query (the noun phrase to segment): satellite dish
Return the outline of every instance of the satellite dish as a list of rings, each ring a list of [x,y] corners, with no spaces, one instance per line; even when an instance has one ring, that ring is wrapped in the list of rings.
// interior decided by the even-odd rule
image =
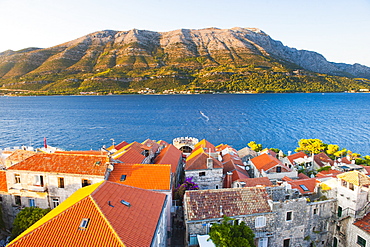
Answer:
[[[251,167],[247,166],[245,168],[247,171],[251,169],[249,168]]]

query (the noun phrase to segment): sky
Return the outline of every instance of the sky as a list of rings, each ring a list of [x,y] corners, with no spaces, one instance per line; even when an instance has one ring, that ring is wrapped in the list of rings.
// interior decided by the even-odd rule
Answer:
[[[96,31],[107,30],[127,31],[134,28],[138,29],[163,32],[179,29],[199,29],[213,27],[224,29],[236,27],[253,28],[258,28],[268,34],[272,39],[281,41],[284,45],[298,49],[320,52],[328,61],[352,64],[357,63],[370,67],[370,0],[219,0],[103,0],[64,0],[60,1],[46,0],[0,0],[0,52],[10,49],[18,50],[30,47],[48,48],[83,36]]]

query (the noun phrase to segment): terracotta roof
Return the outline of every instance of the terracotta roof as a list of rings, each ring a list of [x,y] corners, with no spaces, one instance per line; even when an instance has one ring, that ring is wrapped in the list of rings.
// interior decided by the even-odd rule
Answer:
[[[126,164],[116,163],[113,170],[110,174],[108,180],[114,182],[131,186],[144,189],[153,190],[171,190],[171,180],[170,176],[171,172],[171,165],[167,164]],[[123,181],[121,181],[122,175],[126,176]]]
[[[336,178],[338,174],[344,173],[343,172],[336,170],[328,170],[326,171],[321,171],[316,174],[316,177],[332,177]]]
[[[298,178],[301,179],[306,179],[311,178],[303,173],[298,173]]]
[[[160,145],[163,145],[166,146],[170,144],[168,143],[167,142],[163,140],[160,140],[156,142]]]
[[[126,151],[125,151],[119,156],[116,159],[121,161],[125,163],[142,163],[145,158],[145,156],[143,155],[135,149],[133,148],[134,149],[129,149]]]
[[[362,173],[357,171],[349,171],[351,172],[347,172],[337,175],[337,177],[343,180],[353,184],[357,186],[366,186],[370,185],[370,177],[369,177]]]
[[[207,169],[207,159],[209,158],[208,154],[204,153],[201,153],[191,159],[186,161],[185,170],[203,170]],[[213,168],[218,169],[216,168],[220,168],[222,169],[223,167],[220,161],[212,157],[211,157],[213,161]]]
[[[370,174],[370,166],[359,165],[362,167],[366,170],[368,177]]]
[[[254,187],[259,185],[264,186],[271,186],[273,185],[271,181],[266,177],[260,177],[256,178],[251,178],[241,179],[237,181],[244,182],[246,182],[245,187]]]
[[[242,158],[246,156],[252,157],[256,157],[257,155],[257,153],[248,147],[244,147],[244,148],[237,151],[239,156],[240,157]]]
[[[8,192],[7,186],[6,171],[4,170],[0,170],[0,191],[3,192]]]
[[[194,151],[199,148],[204,148],[208,149],[206,150],[208,153],[210,148],[211,152],[215,152],[215,146],[211,143],[208,141],[204,139],[198,142],[198,143],[194,145],[194,147],[193,151]]]
[[[115,149],[118,150],[128,145],[129,143],[125,141],[122,141],[122,142],[114,146]]]
[[[94,155],[108,155],[108,152],[107,151],[89,150],[87,151],[56,151],[53,153],[62,154],[77,154]]]
[[[286,176],[285,176],[281,179],[284,181],[294,181],[294,180]]]
[[[358,220],[355,222],[353,224],[358,227],[364,231],[368,232],[369,234],[370,232],[370,213],[368,213],[365,217],[359,220]]]
[[[232,160],[234,163],[235,164],[239,165],[244,166],[244,165],[241,159],[237,154],[238,153],[232,154],[228,153],[222,156],[223,160],[223,162],[226,161]]]
[[[185,207],[185,214],[188,221],[209,219],[222,218],[222,215],[230,216],[255,214],[271,212],[271,209],[268,203],[269,197],[264,187],[251,187],[249,188],[236,188],[230,189],[208,190],[200,190],[186,191],[184,199]]]
[[[22,170],[29,171],[48,172],[57,173],[80,174],[84,174],[101,176],[105,175],[106,170],[109,160],[108,156],[104,155],[92,155],[72,154],[42,153],[38,153],[21,162],[12,166],[7,170]]]
[[[157,151],[160,146],[158,143],[150,139],[145,140],[142,144],[145,145],[143,146],[150,148],[147,150],[151,150],[153,153],[157,152]]]
[[[251,161],[255,166],[257,169],[261,171],[262,170],[266,171],[278,165],[279,165],[285,168],[290,171],[292,170],[285,166],[284,166],[281,161],[280,161],[276,158],[270,155],[266,154],[263,154],[251,159]]]
[[[315,178],[310,178],[308,179],[302,179],[290,181],[287,181],[287,183],[291,185],[292,189],[298,189],[301,193],[302,194],[310,194],[315,192],[316,185],[317,181]]]
[[[297,152],[299,153],[295,153],[291,155],[287,156],[287,157],[291,164],[294,164],[294,161],[295,159],[307,157],[307,156],[308,155],[303,152]]]
[[[35,247],[48,245],[49,246],[125,246],[129,247],[144,246],[151,246],[158,222],[165,204],[166,194],[149,191],[106,181],[100,183],[85,187],[79,190],[44,217],[29,228],[7,246],[20,246]],[[88,219],[88,224],[85,229],[81,229],[80,225],[83,219]],[[128,202],[130,206],[124,205],[121,200]]]
[[[331,166],[335,165],[334,164],[334,161],[329,157],[328,156],[326,153],[323,152],[315,155],[314,156],[314,160],[318,166],[322,167],[330,165]]]
[[[231,171],[233,172],[233,181],[240,180],[245,180],[250,178],[247,171],[246,170],[241,168],[237,166],[235,166],[235,170]]]
[[[173,145],[171,144],[170,144],[163,149],[161,151],[157,156],[154,161],[155,164],[171,164],[171,169],[172,173],[176,173],[178,165],[180,159],[182,159],[182,152]]]
[[[10,156],[6,158],[5,165],[8,167],[14,164],[16,164],[34,155],[37,152],[22,150],[15,150]]]

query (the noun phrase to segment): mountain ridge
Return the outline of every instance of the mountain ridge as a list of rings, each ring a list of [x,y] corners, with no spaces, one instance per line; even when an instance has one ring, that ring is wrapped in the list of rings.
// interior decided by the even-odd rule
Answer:
[[[158,84],[168,84],[168,89],[173,86],[185,88],[190,84],[207,88],[207,84],[214,84],[202,80],[208,70],[219,70],[214,72],[232,73],[220,81],[228,81],[232,75],[238,75],[242,77],[241,81],[246,82],[251,75],[273,74],[280,73],[287,75],[299,70],[298,75],[317,77],[316,73],[349,78],[361,78],[370,79],[370,67],[358,64],[351,64],[329,62],[319,53],[287,47],[280,41],[275,40],[258,28],[244,28],[236,27],[229,29],[208,28],[202,29],[180,29],[167,32],[159,32],[134,29],[126,31],[105,30],[94,32],[70,41],[48,48],[26,48],[19,51],[8,50],[0,53],[0,86],[14,88],[18,87],[45,90],[63,90],[63,86],[72,87],[74,91],[97,88],[91,84],[110,81],[114,89],[128,89],[150,86],[160,88],[166,88],[166,86],[146,85],[137,82],[156,80]],[[176,79],[176,83],[169,83],[168,80],[171,76]],[[68,86],[73,79],[79,80],[73,85]],[[256,90],[248,84],[245,89]],[[297,77],[288,80],[298,81]],[[366,83],[358,86],[367,86],[367,79]],[[100,85],[100,89],[105,87]]]

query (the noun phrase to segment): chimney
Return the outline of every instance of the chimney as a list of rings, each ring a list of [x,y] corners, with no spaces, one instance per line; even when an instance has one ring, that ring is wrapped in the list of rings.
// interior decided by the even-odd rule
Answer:
[[[225,182],[226,188],[232,188],[232,174],[234,173],[230,172],[227,172],[226,177],[226,184]]]
[[[208,159],[207,157],[207,169],[213,169],[213,159],[209,157]]]

